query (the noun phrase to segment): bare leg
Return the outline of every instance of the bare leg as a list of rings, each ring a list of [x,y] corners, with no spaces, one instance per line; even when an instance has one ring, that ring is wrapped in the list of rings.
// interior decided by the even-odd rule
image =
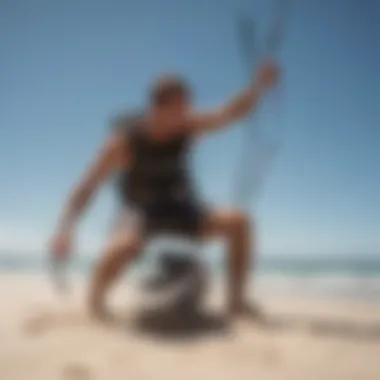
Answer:
[[[95,316],[102,319],[106,318],[108,315],[105,305],[105,297],[106,293],[123,272],[126,266],[135,258],[139,251],[140,247],[140,237],[138,233],[132,230],[130,231],[125,231],[114,235],[104,249],[98,262],[95,267],[90,287],[89,300],[89,305],[91,313]]]
[[[227,255],[228,277],[228,308],[230,313],[238,314],[247,312],[249,308],[246,298],[246,284],[251,266],[252,252],[254,252],[253,244],[254,240],[252,226],[247,216],[238,210],[231,209],[229,210],[217,210],[208,214],[205,219],[204,228],[204,232],[205,238],[216,237],[220,237],[226,240],[228,252]]]

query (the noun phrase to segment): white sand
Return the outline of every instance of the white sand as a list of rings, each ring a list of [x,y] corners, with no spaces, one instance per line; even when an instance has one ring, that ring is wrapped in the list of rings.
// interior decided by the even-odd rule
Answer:
[[[0,297],[1,301],[0,332],[0,380],[44,380],[67,379],[118,380],[171,379],[250,380],[254,379],[325,380],[380,380],[380,307],[350,302],[280,299],[263,299],[263,305],[274,320],[266,327],[248,321],[236,323],[227,334],[220,331],[199,333],[193,332],[190,339],[171,339],[140,333],[133,328],[132,311],[137,306],[131,300],[131,294],[124,285],[116,290],[114,307],[123,323],[113,327],[99,325],[86,317],[82,303],[82,287],[79,283],[75,286],[76,296],[61,299],[53,292],[48,279],[41,276],[0,274]]]

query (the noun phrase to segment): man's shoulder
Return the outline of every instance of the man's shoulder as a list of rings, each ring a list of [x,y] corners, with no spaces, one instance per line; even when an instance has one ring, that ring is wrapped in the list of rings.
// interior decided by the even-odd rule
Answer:
[[[125,134],[129,133],[136,128],[144,113],[140,110],[128,110],[130,111],[125,111],[118,114],[112,118],[111,126],[112,130]]]

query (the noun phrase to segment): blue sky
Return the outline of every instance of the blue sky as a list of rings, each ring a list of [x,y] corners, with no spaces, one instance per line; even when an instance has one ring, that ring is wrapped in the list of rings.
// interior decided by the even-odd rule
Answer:
[[[153,76],[161,71],[175,70],[188,77],[195,88],[199,107],[217,104],[243,85],[245,77],[236,41],[235,16],[240,7],[255,14],[259,36],[264,34],[272,2],[237,0],[138,0],[65,0],[5,0],[0,3],[0,174],[1,186],[0,209],[0,248],[41,249],[50,233],[67,192],[83,170],[107,132],[110,117],[121,109],[143,105],[146,87]],[[376,37],[380,34],[380,5],[376,0],[295,1],[285,43],[279,59],[284,69],[284,81],[278,101],[268,98],[254,123],[259,130],[273,131],[274,139],[283,134],[282,146],[263,185],[261,195],[253,198],[250,210],[256,214],[260,233],[260,245],[263,253],[326,253],[380,253],[380,233],[380,46]],[[195,147],[192,157],[195,174],[205,198],[221,204],[231,202],[233,172],[241,145],[241,125],[212,136]],[[109,184],[96,201],[80,227],[79,250],[99,249],[116,208],[112,188]],[[264,156],[267,145],[260,145],[260,157]]]

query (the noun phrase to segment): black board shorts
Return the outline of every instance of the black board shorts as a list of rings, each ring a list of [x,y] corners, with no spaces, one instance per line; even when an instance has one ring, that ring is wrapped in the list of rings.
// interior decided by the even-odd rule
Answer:
[[[150,238],[162,234],[186,236],[190,238],[196,238],[201,237],[203,221],[209,210],[206,206],[200,203],[192,201],[181,204],[174,204],[170,205],[160,204],[145,210],[140,210],[131,206],[122,206],[118,215],[116,222],[113,226],[113,230],[122,233],[128,230],[134,230],[145,238]]]
[[[142,232],[146,235],[150,236],[163,233],[185,235],[194,238],[200,236],[201,232],[202,223],[207,210],[205,206],[195,201],[186,201],[186,202],[167,204],[160,204],[153,206],[149,209],[143,210],[141,214],[142,218]]]

